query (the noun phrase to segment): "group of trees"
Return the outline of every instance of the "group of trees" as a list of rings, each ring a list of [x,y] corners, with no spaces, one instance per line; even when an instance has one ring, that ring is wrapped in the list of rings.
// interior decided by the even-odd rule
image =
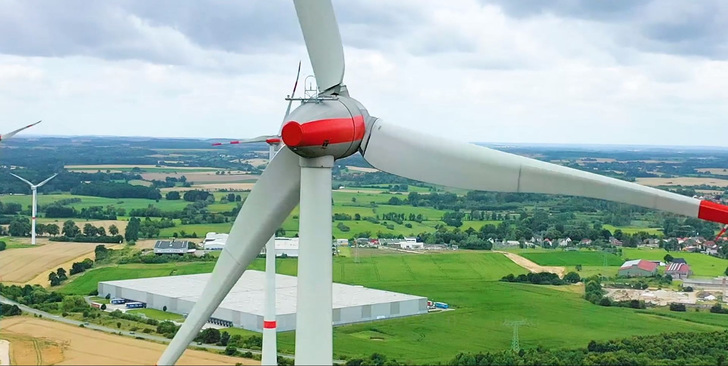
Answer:
[[[580,282],[581,280],[580,276],[575,272],[570,272],[562,279],[555,273],[546,272],[534,273],[531,272],[527,274],[520,274],[516,276],[509,274],[501,278],[500,281],[507,282],[515,282],[535,284],[556,285],[574,284]]]
[[[586,348],[548,350],[541,346],[517,352],[508,351],[481,353],[476,354],[464,353],[457,354],[448,364],[455,366],[484,365],[670,365],[725,365],[728,355],[724,345],[728,338],[728,331],[716,332],[688,332],[664,333],[647,336],[639,336],[607,341],[590,341]]]
[[[115,225],[110,225],[107,233],[106,228],[102,226],[95,226],[89,223],[84,224],[83,229],[79,228],[73,220],[68,220],[64,222],[61,230],[62,236],[50,238],[51,241],[72,242],[112,243],[119,243],[123,242],[123,237],[119,233],[119,228]]]
[[[138,185],[133,185],[128,183],[106,182],[92,182],[87,184],[83,184],[76,186],[70,190],[70,194],[79,195],[94,196],[112,198],[141,198],[157,200],[162,198],[160,191],[157,188]]]
[[[75,262],[73,263],[70,271],[70,275],[72,275],[86,271],[88,269],[92,268],[94,263],[92,259],[87,258],[80,262]]]
[[[67,275],[66,270],[62,268],[58,268],[56,272],[50,272],[49,275],[48,280],[50,281],[50,285],[53,286],[58,286],[64,281],[68,279]]]

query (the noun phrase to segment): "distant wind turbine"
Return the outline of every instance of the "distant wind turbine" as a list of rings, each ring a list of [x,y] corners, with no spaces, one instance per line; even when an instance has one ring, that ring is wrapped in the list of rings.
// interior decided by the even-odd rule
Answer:
[[[36,233],[35,229],[36,227],[37,205],[37,188],[39,188],[58,175],[57,173],[36,185],[33,184],[27,180],[15,174],[11,173],[10,174],[26,183],[31,187],[32,193],[32,211],[31,234],[31,244],[34,245],[36,244]]]
[[[40,123],[41,122],[40,120],[36,122],[21,128],[13,131],[6,134],[0,134],[0,142],[4,140],[6,140],[12,137],[16,134],[26,129],[36,125]]]

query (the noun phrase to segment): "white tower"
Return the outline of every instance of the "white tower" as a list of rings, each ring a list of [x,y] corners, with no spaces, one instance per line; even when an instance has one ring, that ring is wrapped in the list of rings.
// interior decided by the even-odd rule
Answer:
[[[10,174],[26,183],[31,187],[32,193],[32,217],[31,224],[31,244],[34,245],[36,244],[36,231],[37,205],[37,188],[39,188],[58,175],[59,174],[55,174],[40,183],[36,185],[33,184],[27,180],[17,175],[10,173]]]

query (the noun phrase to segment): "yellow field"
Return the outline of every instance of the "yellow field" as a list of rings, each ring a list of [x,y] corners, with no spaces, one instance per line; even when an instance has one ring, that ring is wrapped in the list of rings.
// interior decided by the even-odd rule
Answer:
[[[679,185],[686,186],[694,186],[703,184],[724,187],[728,187],[728,180],[724,179],[710,178],[686,177],[678,177],[674,178],[637,178],[636,181],[641,184],[649,186],[675,186]]]
[[[699,172],[704,173],[708,173],[716,175],[728,175],[728,169],[720,168],[706,168],[704,169],[695,169]]]
[[[0,280],[4,283],[9,282],[17,284],[22,284],[32,280],[41,274],[45,275],[49,272],[56,269],[63,264],[69,261],[78,260],[85,258],[95,259],[94,249],[96,244],[48,242],[46,239],[38,239],[38,244],[44,244],[33,248],[22,248],[3,251],[0,257]],[[66,269],[70,270],[70,266]]]
[[[101,332],[42,319],[26,317],[12,317],[3,321],[0,337],[10,341],[11,364],[32,365],[151,365],[156,363],[166,345]],[[239,362],[246,365],[259,364],[256,360],[225,356],[197,350],[187,350],[177,364],[182,365],[233,365]]]
[[[248,174],[242,171],[233,171],[232,174],[223,174],[217,175],[214,171],[212,172],[168,173],[142,173],[141,175],[144,180],[160,180],[164,181],[166,177],[180,178],[181,176],[185,176],[188,182],[203,183],[239,182],[240,180],[255,179],[259,176]]]

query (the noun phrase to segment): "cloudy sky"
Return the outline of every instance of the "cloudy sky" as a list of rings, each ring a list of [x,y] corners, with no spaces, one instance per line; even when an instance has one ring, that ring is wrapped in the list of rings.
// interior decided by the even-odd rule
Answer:
[[[490,142],[594,143],[728,146],[728,2],[721,0],[688,1],[470,0],[446,1],[422,0],[333,0],[343,39],[346,59],[346,81],[352,96],[364,103],[373,115],[401,125],[460,140]],[[40,119],[45,121],[27,134],[243,138],[278,131],[299,60],[303,60],[302,77],[312,73],[292,2],[288,0],[120,0],[100,1],[4,0],[0,9],[0,132]]]

